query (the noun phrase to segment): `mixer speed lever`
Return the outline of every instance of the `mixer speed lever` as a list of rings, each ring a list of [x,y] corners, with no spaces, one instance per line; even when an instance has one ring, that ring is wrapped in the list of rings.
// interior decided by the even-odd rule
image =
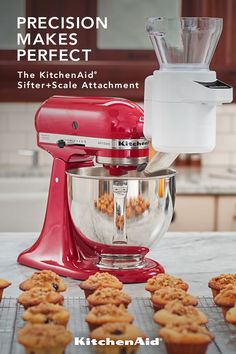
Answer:
[[[66,146],[80,146],[85,147],[85,144],[77,144],[73,142],[70,143],[65,141],[65,140],[62,139],[57,141],[57,146],[60,148],[64,148]]]

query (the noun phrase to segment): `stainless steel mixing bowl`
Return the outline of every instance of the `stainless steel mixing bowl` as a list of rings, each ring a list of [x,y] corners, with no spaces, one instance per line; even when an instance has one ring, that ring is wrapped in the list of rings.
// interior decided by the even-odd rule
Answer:
[[[75,226],[89,239],[99,243],[110,245],[144,246],[149,248],[162,237],[169,227],[173,215],[175,196],[175,171],[170,169],[162,171],[151,177],[146,177],[142,173],[135,171],[131,171],[121,177],[111,177],[105,168],[96,166],[67,171],[68,179],[68,195],[70,212]]]

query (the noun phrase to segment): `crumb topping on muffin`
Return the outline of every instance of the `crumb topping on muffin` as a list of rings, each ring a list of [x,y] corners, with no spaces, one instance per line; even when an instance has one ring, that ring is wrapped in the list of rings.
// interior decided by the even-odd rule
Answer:
[[[181,278],[177,278],[173,276],[166,274],[158,274],[149,279],[148,279],[145,289],[152,292],[159,289],[166,287],[171,287],[178,288],[182,289],[186,291],[188,290],[188,284],[184,282]]]
[[[169,312],[180,316],[189,315],[193,315],[197,314],[199,310],[195,307],[190,305],[191,306],[185,306],[178,300],[174,300],[174,301],[167,303],[165,307],[165,310]]]
[[[230,284],[235,284],[236,286],[236,274],[221,274],[221,275],[214,277],[209,281],[208,285],[209,287],[214,289],[219,290],[223,289],[225,287]]]
[[[129,323],[133,322],[133,317],[121,303],[120,307],[113,304],[105,304],[107,305],[102,305],[93,307],[87,315],[86,314],[85,321],[95,323],[100,322],[98,323],[105,322],[103,323],[110,322],[129,322]]]
[[[203,324],[208,322],[207,318],[203,312],[198,310],[196,307],[192,306],[184,306],[179,300],[175,300],[166,304],[164,308],[154,314],[154,321],[162,325],[165,325],[169,323],[183,323],[187,322],[192,319],[192,320],[198,324]]]
[[[3,289],[8,287],[12,284],[11,283],[3,279],[0,279],[0,289]]]
[[[44,288],[36,287],[30,290],[26,291],[19,296],[18,298],[18,302],[23,305],[23,306],[28,307],[40,304],[41,303],[47,303],[45,302],[52,303],[57,303],[61,304],[64,300],[64,297],[60,294],[54,291],[49,290]]]
[[[183,290],[170,287],[166,287],[155,291],[151,298],[151,300],[154,304],[165,305],[169,302],[174,300],[178,300],[182,302],[183,305],[189,305],[196,306],[198,303],[198,299],[193,296],[187,293]]]
[[[212,333],[211,333],[205,328],[197,324],[191,323],[193,322],[187,322],[189,323],[180,324],[182,323],[169,324],[164,327],[163,326],[160,330],[160,335],[166,343],[185,344],[205,344],[210,343],[213,339],[214,337]]]
[[[236,302],[236,284],[234,285],[228,285],[222,289],[218,295],[214,298],[216,305],[220,306],[224,306],[229,307],[227,306],[233,307]]]
[[[89,304],[94,306],[99,305],[111,303],[112,304],[118,305],[124,303],[122,304],[128,305],[131,301],[131,299],[129,295],[117,289],[109,288],[98,288],[93,294],[89,295],[87,299]]]
[[[33,273],[31,277],[20,284],[20,289],[24,291],[30,290],[31,288],[38,287],[42,287],[50,289],[58,292],[65,291],[67,287],[66,286],[60,277],[55,272],[48,270],[44,270],[37,272]]]
[[[118,279],[118,278],[112,275],[107,272],[98,272],[93,275],[92,275],[86,280],[80,283],[79,285],[81,289],[89,289],[93,290],[97,289],[101,287],[109,287],[118,289],[122,289],[123,285]]]
[[[27,348],[31,348],[44,349],[49,348],[64,347],[70,343],[72,339],[72,336],[70,332],[66,330],[64,326],[51,324],[27,324],[26,326],[18,331],[18,342]]]

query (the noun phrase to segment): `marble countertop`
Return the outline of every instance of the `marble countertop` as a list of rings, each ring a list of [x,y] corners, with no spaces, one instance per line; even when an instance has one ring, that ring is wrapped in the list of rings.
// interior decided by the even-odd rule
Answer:
[[[162,239],[149,253],[149,257],[159,261],[164,267],[166,272],[181,277],[189,283],[191,293],[197,296],[210,296],[210,291],[207,286],[208,280],[212,277],[221,273],[228,273],[236,271],[236,232],[210,232],[198,233],[182,232],[175,233],[171,232],[166,234]],[[17,297],[20,292],[17,285],[33,273],[33,269],[17,264],[16,260],[19,253],[23,250],[32,245],[38,235],[31,233],[0,233],[1,246],[0,269],[0,277],[12,282],[11,286],[5,290],[5,296]],[[147,293],[144,289],[144,284],[129,284],[125,286],[125,291],[136,297],[147,297]],[[68,289],[64,294],[67,296],[82,296],[83,294],[78,285],[80,281],[66,278]]]

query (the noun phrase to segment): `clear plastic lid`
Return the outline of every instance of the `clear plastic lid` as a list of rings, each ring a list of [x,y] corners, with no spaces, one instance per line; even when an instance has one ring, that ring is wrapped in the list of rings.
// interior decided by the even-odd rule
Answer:
[[[146,28],[149,35],[158,59],[161,69],[189,69],[193,70],[200,69],[207,69],[210,63],[222,31],[223,24],[223,20],[220,18],[194,17],[166,18],[160,17],[150,17],[147,22]]]

